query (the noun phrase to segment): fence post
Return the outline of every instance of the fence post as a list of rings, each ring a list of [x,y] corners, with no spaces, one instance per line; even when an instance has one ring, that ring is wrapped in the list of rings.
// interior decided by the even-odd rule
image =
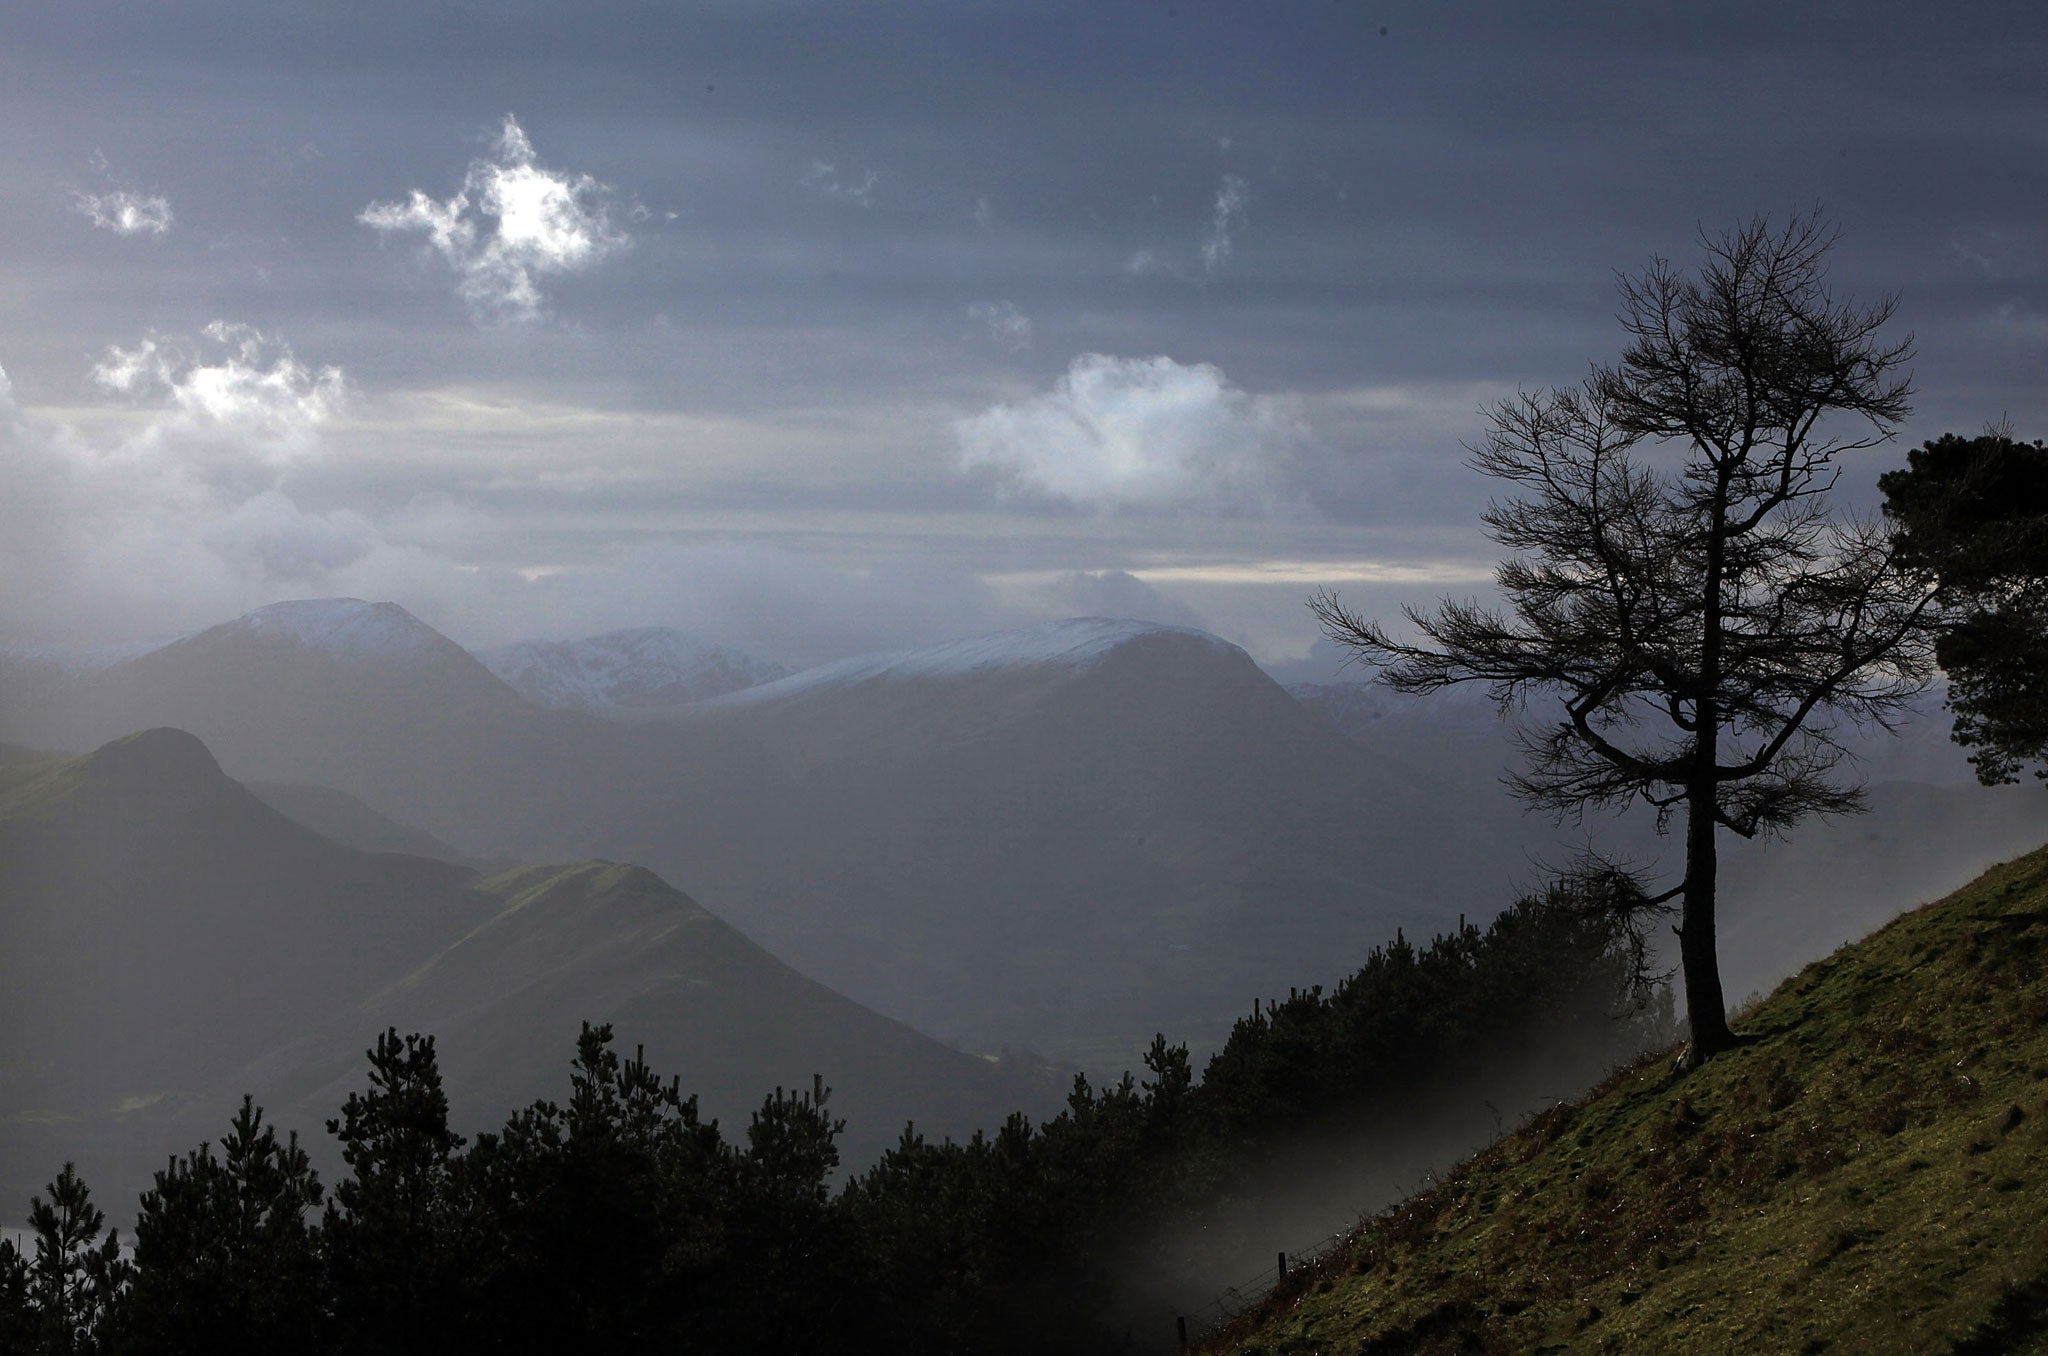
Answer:
[[[1278,1278],[1284,1280],[1287,1273],[1287,1254],[1283,1251],[1278,1254],[1278,1259],[1277,1270]]]
[[[1178,1343],[1178,1350],[1182,1353],[1186,1353],[1189,1349],[1188,1344],[1187,1321],[1186,1316],[1176,1316]]]

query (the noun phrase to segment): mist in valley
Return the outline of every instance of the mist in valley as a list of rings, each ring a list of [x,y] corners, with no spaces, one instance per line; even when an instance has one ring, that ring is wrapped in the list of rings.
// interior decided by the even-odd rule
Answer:
[[[385,3],[277,14],[212,0],[180,15],[26,9],[0,18],[0,214],[10,246],[0,265],[0,1222],[13,1226],[70,1162],[124,1232],[167,1163],[223,1136],[246,1094],[332,1188],[353,1171],[331,1131],[385,1033],[433,1035],[449,1130],[512,1200],[603,1136],[704,1218],[688,1301],[717,1308],[816,1242],[830,1285],[930,1287],[896,1337],[941,1350],[990,1314],[1063,1316],[1156,1350],[1225,1289],[1397,1202],[1502,1134],[1685,1030],[1669,927],[1647,931],[1652,1007],[1610,1013],[1578,990],[1460,988],[1406,1027],[1337,1004],[1372,964],[1482,932],[1595,851],[1667,889],[1683,875],[1685,833],[1641,802],[1557,818],[1531,811],[1503,781],[1562,707],[1494,702],[1480,683],[1399,696],[1332,641],[1308,603],[1329,596],[1413,639],[1402,609],[1500,597],[1472,451],[1496,402],[1577,381],[1616,350],[1614,278],[1752,216],[1822,211],[1838,228],[1827,286],[1900,303],[1894,326],[1915,333],[1910,414],[1838,465],[1836,510],[1874,521],[1880,476],[1939,433],[2048,429],[2040,188],[2028,175],[2044,22],[2020,5],[1864,24],[1827,9],[1547,15],[1426,5],[831,7],[530,6],[490,17]],[[1720,835],[1720,963],[1735,1001],[2048,838],[2040,786],[1981,786],[1951,735],[1940,676],[1897,727],[1837,730],[1865,807],[1750,840]],[[674,1088],[603,1097],[577,1055],[586,1023]],[[1624,941],[1576,938],[1598,982]],[[719,1309],[735,1325],[811,1322]]]

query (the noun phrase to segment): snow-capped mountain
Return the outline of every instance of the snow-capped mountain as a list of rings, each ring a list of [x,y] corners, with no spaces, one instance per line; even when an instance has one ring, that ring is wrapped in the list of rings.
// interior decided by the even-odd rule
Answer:
[[[266,606],[200,634],[215,641],[243,638],[286,644],[304,650],[369,661],[406,662],[429,656],[444,656],[452,643],[396,603],[369,603],[352,597],[286,601]]]
[[[418,739],[424,725],[485,711],[524,707],[521,699],[467,652],[396,604],[322,598],[275,604],[94,670],[69,672],[62,681],[23,691],[0,707],[0,738],[40,748],[81,750],[150,726],[175,726],[200,735],[233,771],[291,781],[294,752],[321,745],[360,765],[374,744]],[[310,776],[299,779],[335,785],[334,778]]]
[[[1135,620],[1092,617],[1059,620],[1017,630],[981,635],[921,649],[880,652],[831,663],[733,693],[718,703],[722,709],[778,704],[867,683],[958,679],[1008,670],[1055,668],[1078,674],[1096,666],[1123,646],[1147,637],[1173,635],[1214,648],[1218,654],[1242,654],[1238,647],[1200,630]]]
[[[585,712],[547,709],[523,699],[470,653],[398,607],[350,600],[322,600],[261,610],[28,699],[0,692],[0,741],[35,749],[81,751],[142,728],[171,725],[202,738],[231,777],[308,785],[339,790],[478,859],[557,860],[598,856],[653,863],[680,887],[713,902],[744,893],[772,901],[805,894],[826,871],[805,835],[803,813],[778,769],[753,747],[707,731],[636,726]]]
[[[487,692],[502,700],[512,695],[468,652],[397,604],[346,598],[284,601],[262,607],[232,620],[104,663],[97,671],[109,680],[125,680],[129,674],[158,674],[190,668],[211,670],[229,661],[261,671],[281,666],[305,666],[380,681],[399,679],[411,690],[425,683],[469,688],[473,695]]]
[[[166,649],[202,639],[212,642],[241,638],[285,644],[301,650],[368,659],[402,660],[442,652],[452,643],[395,603],[370,603],[356,598],[327,598],[286,601],[264,606],[225,623],[196,632],[165,635],[109,645],[86,647],[41,646],[35,647],[0,646],[0,663],[45,666],[71,674],[97,673]]]
[[[464,651],[397,605],[345,597],[278,602],[201,631],[94,647],[0,647],[0,685],[6,691],[14,723],[81,691],[114,694],[133,684],[128,675],[139,672],[141,687],[162,688],[167,673],[228,667],[263,673],[276,665],[305,661],[396,675],[410,670],[415,682],[432,670],[460,673],[464,668],[498,686]],[[60,742],[76,749],[99,743],[151,722],[140,712],[127,728],[62,729]]]
[[[787,667],[666,628],[640,628],[615,631],[574,641],[529,640],[478,652],[478,659],[528,701],[548,708],[593,711],[620,708],[679,705],[755,687],[787,676]]]

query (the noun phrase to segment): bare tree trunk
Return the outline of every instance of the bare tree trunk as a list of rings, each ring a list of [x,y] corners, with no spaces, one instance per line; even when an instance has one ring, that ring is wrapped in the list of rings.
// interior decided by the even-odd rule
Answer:
[[[1716,785],[1710,778],[1694,783],[1687,800],[1686,874],[1679,932],[1681,964],[1691,1036],[1681,1062],[1686,1069],[1697,1068],[1710,1057],[1735,1045],[1735,1038],[1727,1022],[1717,956],[1715,920],[1717,862],[1715,808]]]
[[[1714,1055],[1733,1046],[1719,974],[1716,936],[1718,775],[1723,621],[1722,592],[1725,576],[1730,468],[1723,464],[1716,480],[1713,526],[1706,542],[1705,599],[1699,697],[1695,704],[1693,765],[1687,790],[1686,865],[1679,938],[1691,1038],[1680,1064],[1688,1070],[1699,1067]]]

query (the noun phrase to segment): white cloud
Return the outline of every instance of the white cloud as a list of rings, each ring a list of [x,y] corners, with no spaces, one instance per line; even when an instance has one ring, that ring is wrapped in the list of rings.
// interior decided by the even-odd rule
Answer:
[[[106,352],[95,369],[106,398],[93,407],[48,414],[18,405],[0,373],[0,645],[103,643],[198,629],[279,599],[329,595],[395,600],[461,639],[583,634],[629,624],[672,623],[795,663],[818,662],[862,650],[929,643],[1028,619],[1005,609],[967,562],[915,552],[888,563],[695,531],[678,532],[676,542],[585,550],[580,533],[512,516],[468,484],[423,490],[389,506],[341,457],[321,455],[338,435],[353,449],[382,406],[336,430],[344,379],[292,359],[282,345],[225,324],[197,337],[153,335]],[[457,437],[452,427],[423,425],[430,443]],[[551,556],[567,536],[578,538],[563,557]]]
[[[1408,560],[1379,558],[1298,560],[1281,558],[1229,559],[1177,566],[1142,567],[1136,574],[1143,583],[1246,585],[1275,585],[1303,588],[1344,583],[1478,585],[1494,577],[1495,562],[1484,558],[1446,556]]]
[[[531,320],[543,307],[539,278],[585,270],[630,244],[628,235],[614,224],[612,190],[589,175],[556,172],[541,165],[526,134],[509,114],[492,155],[472,161],[460,191],[443,202],[415,189],[404,202],[371,203],[357,219],[381,232],[422,231],[431,247],[459,274],[458,291],[481,316],[504,320]]]
[[[53,643],[159,634],[217,621],[278,597],[351,590],[331,587],[338,575],[389,551],[368,519],[346,508],[309,512],[291,498],[291,478],[318,450],[322,428],[340,407],[346,384],[337,368],[311,368],[249,327],[218,323],[192,339],[151,335],[130,347],[109,349],[92,376],[120,404],[53,419],[22,410],[0,379],[0,581],[0,641],[33,636]]]
[[[245,453],[245,477],[224,476],[185,455],[193,449],[161,436],[165,409],[139,432],[108,441],[106,412],[92,412],[87,429],[31,413],[15,404],[0,377],[0,594],[0,644],[94,644],[173,634],[214,624],[269,602],[318,595],[397,599],[434,624],[450,614],[523,606],[526,592],[513,571],[469,564],[458,554],[396,539],[392,527],[410,508],[385,519],[348,506],[312,507],[283,471],[262,469],[258,453]]]
[[[868,531],[862,514],[816,513],[779,545],[751,510],[699,520],[648,509],[609,541],[590,539],[591,512],[551,489],[495,491],[480,486],[468,449],[485,449],[483,467],[515,474],[568,467],[563,451],[616,431],[570,406],[458,404],[428,418],[414,405],[364,393],[255,333],[220,325],[212,335],[148,334],[96,355],[100,399],[60,412],[19,407],[0,393],[0,645],[111,642],[199,628],[282,598],[336,595],[395,600],[464,641],[584,634],[629,624],[670,623],[793,663],[817,662],[864,650],[930,643],[1033,619],[1039,612],[1009,608],[980,577],[972,551],[902,547],[894,518],[881,529],[892,545],[887,558],[840,542]],[[647,459],[674,462],[675,430],[665,425]],[[812,432],[819,448],[843,444],[849,427],[839,421]],[[417,493],[392,497],[386,463],[404,468]],[[933,453],[943,450],[946,424],[934,415]],[[739,426],[724,425],[704,443],[721,446]],[[901,447],[901,415],[887,422]],[[520,449],[515,435],[543,439]]]
[[[124,350],[117,346],[110,346],[105,357],[90,370],[93,381],[104,389],[124,394],[142,394],[169,382],[169,360],[159,352],[158,341],[153,338],[145,338],[133,349]]]
[[[123,235],[146,234],[160,236],[169,231],[174,219],[166,197],[156,195],[146,196],[121,190],[103,194],[74,193],[74,207],[90,219],[94,226]]]
[[[1307,442],[1306,429],[1281,401],[1236,389],[1211,363],[1183,364],[1168,357],[1124,358],[1092,353],[1077,357],[1049,392],[1017,403],[996,405],[956,425],[961,466],[996,476],[1010,491],[1045,495],[1100,509],[1194,509],[1230,515],[1274,512],[1292,507],[1280,489],[1287,468]]]
[[[975,302],[966,308],[967,315],[985,325],[992,340],[1014,351],[1020,351],[1031,346],[1034,331],[1032,320],[1013,303],[1007,300]]]
[[[1249,197],[1249,184],[1237,175],[1225,174],[1214,197],[1208,230],[1202,243],[1200,252],[1204,273],[1212,273],[1228,259],[1233,249],[1233,232],[1242,226]]]
[[[815,160],[800,180],[801,185],[829,197],[845,199],[856,203],[863,208],[871,208],[879,177],[873,169],[867,169],[859,181],[842,183],[833,164]]]
[[[347,391],[343,372],[332,366],[314,369],[299,361],[288,345],[268,340],[250,326],[216,320],[204,330],[198,343],[149,335],[132,348],[111,347],[90,374],[107,391],[133,398],[161,398],[140,431],[128,440],[131,452],[171,445],[190,460],[192,449],[203,446],[218,454],[211,460],[281,465],[312,450],[319,427],[337,412]]]

